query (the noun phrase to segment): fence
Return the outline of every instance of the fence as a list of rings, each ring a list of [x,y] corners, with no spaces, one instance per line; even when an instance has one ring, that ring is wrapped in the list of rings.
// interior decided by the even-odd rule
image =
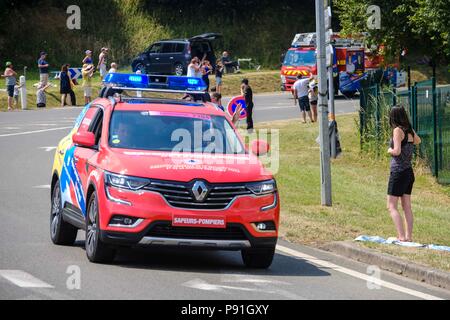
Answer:
[[[407,91],[396,92],[391,90],[382,89],[378,84],[366,86],[361,90],[360,101],[360,125],[361,149],[370,152],[374,152],[378,157],[383,153],[389,144],[391,133],[389,125],[389,112],[392,105],[403,104],[409,113],[413,127],[422,140],[420,147],[417,154],[425,160],[440,183],[450,184],[450,86],[437,87],[434,79],[416,83]]]

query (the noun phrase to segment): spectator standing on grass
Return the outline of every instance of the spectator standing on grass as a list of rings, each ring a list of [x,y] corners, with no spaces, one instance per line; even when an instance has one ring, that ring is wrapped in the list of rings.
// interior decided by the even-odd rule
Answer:
[[[91,102],[92,92],[92,78],[95,71],[94,65],[90,64],[84,64],[82,70],[82,76],[83,80],[82,85],[84,93],[85,103],[86,104],[90,103]]]
[[[36,100],[37,108],[45,108],[46,106],[46,89],[51,85],[47,83],[45,86],[41,81],[38,85],[36,93]]]
[[[405,109],[403,106],[396,106],[391,109],[390,116],[390,125],[393,131],[393,137],[388,152],[392,157],[390,167],[390,175],[388,187],[388,193],[387,206],[396,228],[397,232],[397,239],[402,242],[411,242],[413,229],[413,214],[411,204],[411,197],[413,186],[415,179],[412,164],[412,158],[414,150],[414,146],[421,144],[421,139],[415,132],[412,127]],[[405,217],[405,222],[398,211],[398,202],[400,198]]]
[[[60,78],[60,85],[61,103],[61,107],[63,107],[66,105],[67,95],[71,93],[72,89],[71,88],[71,81],[67,64],[64,64],[61,69]]]
[[[14,107],[14,90],[16,85],[16,81],[17,73],[13,70],[13,66],[12,62],[8,61],[5,65],[6,68],[2,76],[6,81],[6,88],[8,96],[8,110],[12,110]]]
[[[83,66],[85,64],[93,64],[92,53],[92,51],[90,50],[86,50],[85,53],[85,57],[82,62]]]
[[[109,51],[109,49],[105,47],[103,47],[99,56],[99,60],[97,68],[99,70],[100,74],[101,80],[103,80],[107,73],[107,59]]]
[[[198,57],[194,57],[193,59],[192,57],[190,64],[188,65],[187,72],[187,77],[191,77],[198,78],[202,76],[200,62]]]
[[[241,82],[241,94],[244,98],[246,106],[246,110],[247,116],[246,118],[247,122],[247,129],[250,133],[252,132],[254,128],[253,119],[253,111],[254,107],[253,98],[253,92],[248,79],[243,79]]]
[[[313,121],[308,94],[309,88],[309,84],[311,79],[303,76],[299,75],[296,81],[293,86],[294,94],[294,104],[297,105],[297,99],[300,108],[303,121],[301,122],[306,123],[306,114],[307,112],[310,119],[312,123]]]
[[[221,60],[217,60],[216,63],[215,75],[216,85],[216,89],[218,93],[221,93],[222,89],[222,80],[224,69],[224,67]]]
[[[309,83],[309,87],[308,96],[310,104],[312,110],[312,114],[313,122],[316,122],[317,120],[317,115],[318,95],[318,87],[317,83],[314,80]]]
[[[207,87],[205,91],[209,91],[210,86],[209,75],[212,73],[213,69],[209,61],[208,60],[204,60],[202,64],[201,73],[202,71],[202,79],[205,83]]]
[[[45,52],[41,52],[40,55],[40,57],[38,61],[38,65],[40,77],[40,82],[44,83],[45,85],[48,83],[49,77],[49,64],[46,59],[47,59],[47,53]]]
[[[23,88],[22,87],[17,81],[16,79],[16,85],[14,87],[14,101],[16,106],[20,105],[19,104],[19,89]]]

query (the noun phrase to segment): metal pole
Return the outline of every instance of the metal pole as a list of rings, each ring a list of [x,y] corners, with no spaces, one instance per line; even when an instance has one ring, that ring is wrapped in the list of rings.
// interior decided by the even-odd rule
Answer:
[[[330,150],[330,141],[328,125],[327,82],[326,53],[325,35],[324,0],[315,0],[316,14],[317,51],[318,76],[319,78],[319,96],[318,100],[319,112],[320,147],[321,157],[320,161],[321,165],[321,202],[323,206],[332,206],[331,177]]]

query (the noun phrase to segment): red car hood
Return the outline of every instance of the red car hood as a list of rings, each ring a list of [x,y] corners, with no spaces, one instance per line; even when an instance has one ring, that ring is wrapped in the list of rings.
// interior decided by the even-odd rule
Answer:
[[[134,150],[118,150],[116,149],[105,154],[102,167],[106,170],[114,173],[133,176],[157,179],[187,182],[197,179],[203,179],[209,182],[214,183],[248,182],[265,180],[273,178],[271,173],[266,170],[256,156],[252,154],[232,155],[221,155],[186,153],[142,151]]]

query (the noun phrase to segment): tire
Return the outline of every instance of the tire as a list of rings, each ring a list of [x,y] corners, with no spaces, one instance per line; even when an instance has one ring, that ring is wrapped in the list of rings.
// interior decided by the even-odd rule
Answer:
[[[251,268],[265,269],[269,268],[272,263],[274,257],[275,251],[275,247],[270,248],[266,248],[246,249],[241,251],[242,258],[244,263],[246,267]]]
[[[97,196],[95,192],[94,192],[89,199],[87,210],[86,219],[86,236],[85,247],[87,256],[90,262],[97,263],[109,263],[113,261],[115,256],[115,250],[109,247],[101,241],[99,234],[100,234]]]
[[[141,71],[142,74],[146,74],[147,73],[146,70],[145,66],[141,63],[140,63],[135,66],[135,70],[138,71],[138,70]]]
[[[62,212],[61,195],[59,181],[56,181],[55,187],[53,188],[51,200],[50,221],[50,236],[53,243],[57,245],[73,245],[76,239],[77,235],[78,229],[70,224],[64,221],[62,216]]]
[[[184,73],[184,68],[182,64],[180,63],[176,63],[174,66],[174,74],[177,76],[182,76]]]

